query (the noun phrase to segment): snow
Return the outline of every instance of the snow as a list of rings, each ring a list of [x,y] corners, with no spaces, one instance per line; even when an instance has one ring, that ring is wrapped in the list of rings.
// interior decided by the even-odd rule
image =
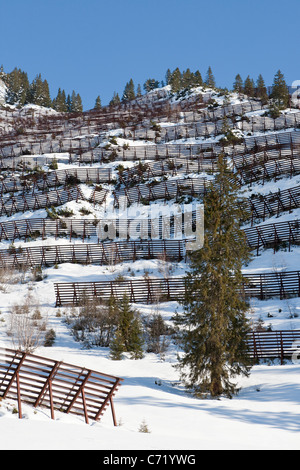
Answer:
[[[0,429],[6,430],[1,434],[0,449],[10,450],[14,449],[119,450],[153,450],[250,449],[299,449],[300,365],[289,363],[283,366],[276,363],[254,366],[249,378],[241,377],[236,381],[241,388],[240,393],[232,399],[206,400],[195,399],[184,390],[175,367],[177,350],[172,344],[163,357],[148,353],[141,360],[132,360],[125,356],[121,361],[110,360],[108,348],[83,349],[81,344],[74,341],[61,317],[56,316],[53,281],[88,281],[98,279],[111,279],[121,274],[130,276],[128,268],[138,276],[143,276],[147,270],[151,275],[162,276],[155,260],[141,260],[134,263],[124,263],[112,267],[90,266],[67,264],[45,269],[46,279],[37,283],[29,282],[8,286],[7,292],[0,292],[1,308],[1,318],[6,320],[0,325],[0,347],[12,347],[5,330],[9,307],[26,296],[28,289],[41,303],[48,317],[49,325],[57,333],[54,347],[38,347],[35,354],[104,372],[121,377],[124,381],[114,400],[118,426],[114,428],[109,408],[99,422],[85,423],[82,418],[55,411],[55,419],[51,420],[49,410],[22,405],[22,421],[13,412],[17,404],[8,398],[0,402]],[[253,301],[252,306],[266,324],[271,322],[275,329],[299,328],[299,318],[289,319],[290,308],[297,309],[300,314],[299,299],[290,299],[289,304],[282,300],[273,299],[266,301]],[[178,306],[177,302],[167,302],[159,306],[160,312],[165,320],[169,322]],[[153,311],[154,306],[135,304],[145,316]],[[266,252],[264,261],[260,258],[262,269],[274,256]],[[178,263],[174,275],[184,274],[184,263]],[[150,433],[142,433],[138,430],[143,422],[147,424]],[[253,268],[259,263],[256,258]],[[288,261],[284,253],[284,262]],[[294,262],[291,254],[290,263]]]
[[[5,105],[6,89],[6,87],[3,81],[0,78],[0,106]]]
[[[296,361],[281,365],[276,361],[263,363],[252,368],[250,376],[235,379],[241,391],[231,399],[222,397],[216,400],[195,398],[184,389],[176,368],[178,349],[172,341],[164,355],[146,353],[142,359],[132,360],[125,354],[122,360],[110,360],[108,348],[96,348],[84,349],[82,344],[75,341],[63,319],[67,309],[60,307],[61,317],[55,307],[54,282],[109,280],[121,275],[129,279],[139,279],[147,274],[151,277],[162,277],[166,268],[160,260],[139,260],[134,262],[125,262],[111,266],[83,265],[67,263],[43,269],[44,279],[39,282],[34,282],[29,272],[24,277],[20,272],[16,283],[0,283],[0,348],[13,348],[12,339],[7,333],[11,307],[31,293],[40,305],[42,313],[56,333],[55,344],[51,347],[39,346],[34,353],[46,357],[121,377],[125,380],[114,398],[115,409],[118,425],[114,428],[110,409],[106,410],[100,422],[85,423],[82,418],[55,411],[55,420],[50,419],[50,410],[43,408],[33,408],[22,403],[22,420],[14,411],[17,406],[16,402],[8,398],[0,401],[0,450],[7,450],[148,450],[155,454],[160,450],[188,450],[193,452],[199,450],[300,450],[300,433],[299,416],[300,394],[300,364]],[[300,313],[299,297],[286,300],[274,299],[263,300],[251,299],[250,321],[262,320],[265,326],[271,324],[273,330],[299,329]],[[271,272],[299,269],[300,247],[292,247],[291,251],[262,250],[244,269],[244,273]],[[258,193],[264,194],[299,185],[300,176],[244,187],[248,196]],[[157,309],[168,324],[172,324],[172,315],[182,307],[176,302],[168,302],[157,305],[134,304],[142,315],[149,315]],[[101,147],[109,142],[109,137],[116,136],[118,145],[154,145],[153,142],[129,140],[119,137],[123,129],[106,132]],[[72,201],[63,206],[73,209],[76,217],[81,217],[79,207],[86,207],[92,211],[91,217],[103,214],[103,207],[93,206],[86,201]],[[18,213],[10,217],[1,217],[1,221],[48,216],[45,209],[32,212]],[[59,244],[71,244],[68,239],[48,237],[44,240],[38,239],[27,242],[27,246]],[[60,159],[59,168],[67,168],[68,154],[57,154],[34,155],[42,161],[49,161],[55,156]],[[192,92],[213,98],[221,105],[224,101],[224,97],[200,86]],[[275,218],[266,219],[265,223],[292,220],[300,216],[299,209]],[[183,276],[187,267],[184,262],[168,264],[172,276]],[[184,143],[217,142],[222,136],[207,138],[183,139]],[[128,168],[137,163],[121,161],[104,164],[114,169],[119,163]],[[230,104],[244,102],[246,98],[230,93]],[[91,188],[85,185],[79,185],[86,199],[91,195]],[[27,106],[21,111],[49,112],[38,107]],[[144,421],[150,432],[142,433],[139,428]],[[16,240],[15,247],[25,245],[25,240]],[[10,242],[1,241],[0,248],[8,248]],[[265,110],[246,114],[250,116],[262,114]],[[170,121],[159,125],[166,127],[173,125]],[[155,89],[149,96],[160,96]],[[170,87],[165,87],[164,93],[170,94]],[[71,243],[81,243],[81,239],[74,239]],[[177,98],[173,96],[171,101],[175,102]]]
[[[56,347],[54,352],[45,351],[46,355],[78,365],[84,365],[101,371],[106,370],[125,379],[114,400],[118,426],[113,427],[110,410],[107,410],[101,421],[87,424],[80,418],[55,412],[55,420],[51,420],[48,410],[22,406],[23,420],[11,412],[14,405],[9,399],[1,403],[0,414],[1,428],[6,430],[1,434],[0,449],[5,450],[61,450],[106,450],[110,449],[123,450],[159,450],[164,449],[183,450],[248,450],[259,449],[279,450],[299,449],[299,405],[300,365],[271,366],[265,365],[257,366],[253,369],[250,378],[241,380],[242,391],[235,399],[205,400],[198,400],[187,395],[178,384],[178,378],[171,363],[159,361],[152,356],[142,360],[134,361],[127,359],[120,361],[109,361],[95,350],[84,352],[71,346]],[[144,422],[148,425],[149,433],[139,433],[139,426]]]

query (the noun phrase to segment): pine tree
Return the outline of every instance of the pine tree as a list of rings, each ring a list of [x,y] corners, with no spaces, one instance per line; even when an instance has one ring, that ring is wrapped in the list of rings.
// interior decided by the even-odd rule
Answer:
[[[233,84],[233,90],[237,93],[243,93],[243,81],[240,74],[237,74],[235,78],[235,80]]]
[[[78,113],[82,112],[83,111],[82,102],[80,95],[73,90],[71,96],[71,112]]]
[[[115,335],[113,339],[110,344],[110,355],[111,359],[116,360],[121,360],[123,354],[126,349],[125,347],[124,340],[122,332],[120,328],[117,328]]]
[[[251,79],[249,74],[245,80],[244,85],[244,93],[248,96],[253,97],[255,94],[255,88],[253,79]]]
[[[280,70],[278,70],[274,77],[273,86],[271,96],[275,105],[280,109],[284,109],[288,107],[289,105],[289,92],[285,81],[284,76]]]
[[[96,110],[100,110],[102,108],[101,99],[99,95],[98,95],[95,101],[95,104],[94,109]]]
[[[137,359],[142,358],[143,354],[143,344],[142,331],[140,322],[139,313],[130,306],[128,296],[125,294],[122,299],[118,304],[116,308],[118,309],[118,324],[114,338],[111,343],[110,347],[112,359],[120,359],[123,352],[129,352],[132,358]]]
[[[182,75],[178,67],[172,72],[169,82],[170,86],[171,84],[171,89],[173,93],[177,93],[182,87]]]
[[[210,66],[208,68],[206,77],[205,82],[206,85],[211,88],[215,88],[216,86],[216,84],[214,76],[212,72],[212,70]]]
[[[126,102],[125,103],[135,99],[135,97],[134,84],[132,79],[130,79],[126,86],[125,86],[122,98],[122,102]]]
[[[136,97],[141,97],[142,95],[141,85],[139,84],[138,83],[137,88]]]
[[[115,106],[119,105],[121,101],[118,93],[114,92],[113,96],[109,103],[110,106]]]
[[[241,269],[251,258],[244,234],[240,228],[240,220],[246,218],[247,214],[243,202],[238,196],[238,187],[233,174],[229,171],[224,157],[220,155],[218,160],[217,173],[214,184],[209,187],[205,201],[205,230],[204,245],[202,249],[194,252],[190,255],[191,263],[190,270],[186,277],[186,291],[183,303],[184,310],[182,314],[176,314],[174,318],[175,324],[178,329],[178,339],[183,351],[177,366],[186,387],[193,390],[196,397],[208,393],[214,398],[223,394],[230,396],[236,392],[236,386],[231,379],[238,375],[249,375],[250,366],[246,356],[248,324],[246,317],[248,305],[242,294],[243,278]]]
[[[70,94],[68,94],[66,100],[66,104],[67,112],[70,112],[68,113],[72,112],[72,102]]]
[[[46,80],[42,80],[41,75],[42,74],[38,74],[33,81],[30,86],[30,89],[29,94],[26,98],[30,100],[29,102],[40,106],[48,107],[52,107],[52,102],[50,97],[49,88],[48,82]]]
[[[257,97],[261,100],[262,104],[266,104],[268,101],[268,96],[267,91],[264,80],[261,74],[258,77],[256,84],[256,97]]]
[[[153,78],[150,78],[146,80],[143,86],[144,90],[147,92],[149,92],[159,87],[159,81]]]
[[[202,76],[199,70],[197,70],[194,75],[195,77],[194,82],[194,86],[199,87],[197,86],[201,86],[203,85],[203,81]]]
[[[170,83],[171,77],[172,73],[171,75],[171,70],[168,68],[166,72],[165,77],[166,85],[169,85]]]
[[[56,97],[53,101],[53,107],[56,111],[61,112],[66,112],[68,111],[67,107],[66,96],[65,91],[60,89],[59,87],[58,92]]]
[[[193,86],[193,82],[194,76],[189,68],[182,73],[182,87],[185,88],[190,88]]]
[[[14,68],[10,73],[6,74],[2,73],[2,78],[7,87],[7,92],[6,101],[10,104],[15,104],[21,106],[32,101],[28,101],[29,92],[30,86],[28,78],[27,73],[22,71],[21,69]]]

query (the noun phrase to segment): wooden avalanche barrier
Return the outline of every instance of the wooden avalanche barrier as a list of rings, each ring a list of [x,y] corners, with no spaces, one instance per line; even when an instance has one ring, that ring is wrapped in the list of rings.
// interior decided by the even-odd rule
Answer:
[[[114,425],[117,426],[113,402],[113,398],[123,379],[107,374],[28,353],[15,350],[0,348],[0,397],[16,399],[18,403],[19,418],[22,418],[21,402],[27,403],[35,407],[42,406],[50,408],[52,420],[54,417],[54,410],[84,416],[86,424],[90,419],[99,420],[110,404]]]

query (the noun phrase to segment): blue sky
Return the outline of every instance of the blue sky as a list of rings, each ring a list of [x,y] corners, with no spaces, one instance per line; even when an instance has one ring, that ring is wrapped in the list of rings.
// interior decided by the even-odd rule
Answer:
[[[103,104],[107,104],[116,90],[121,97],[126,83],[132,78],[135,85],[144,83],[149,77],[164,81],[166,70],[178,67],[182,71],[189,68],[193,71],[199,70],[204,78],[211,65],[218,86],[231,88],[236,74],[240,73],[244,80],[249,74],[255,81],[261,72],[267,85],[271,85],[278,68],[282,71],[288,84],[300,79],[299,60],[299,34],[300,0],[223,0],[107,0],[0,0],[1,39],[0,44],[0,62],[8,73],[16,66],[27,72],[30,81],[39,73],[48,81],[52,98],[56,95],[59,87],[70,93],[74,90],[81,95],[85,110],[92,108],[99,94]]]

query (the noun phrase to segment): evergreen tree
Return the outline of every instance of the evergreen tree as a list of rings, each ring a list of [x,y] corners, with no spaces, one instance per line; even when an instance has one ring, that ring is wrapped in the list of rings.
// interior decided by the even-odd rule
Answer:
[[[182,73],[182,87],[185,88],[190,88],[193,86],[194,80],[194,74],[190,71],[189,67],[187,70]]]
[[[166,85],[169,85],[170,83],[171,77],[172,73],[171,75],[171,70],[168,68],[166,72],[165,77]]]
[[[284,109],[288,107],[289,105],[289,92],[285,81],[284,76],[280,70],[278,70],[274,77],[273,86],[272,90],[271,97],[273,100],[275,105],[280,109]]]
[[[47,107],[51,107],[52,106],[52,102],[50,97],[49,88],[48,82],[46,80],[42,80],[41,75],[42,74],[38,74],[33,81],[30,86],[29,95],[28,93],[27,98],[28,102],[41,106]]]
[[[208,68],[206,77],[205,82],[206,85],[211,88],[215,88],[216,86],[216,84],[214,76],[212,72],[212,70],[210,66]]]
[[[130,80],[126,85],[123,94],[122,98],[122,102],[126,102],[125,103],[135,99],[135,97],[134,84],[132,79],[130,79]]]
[[[150,91],[155,89],[159,87],[159,81],[153,78],[148,78],[150,79],[147,79],[143,86],[143,87],[146,92],[150,92]]]
[[[94,109],[96,110],[100,110],[102,108],[101,99],[99,95],[98,95],[95,101],[95,104]]]
[[[117,328],[113,339],[110,344],[110,355],[111,359],[116,360],[121,360],[123,354],[126,349],[125,347],[124,340],[121,329]]]
[[[6,101],[10,104],[15,104],[21,106],[32,101],[28,101],[28,97],[30,86],[28,78],[27,73],[22,71],[21,69],[14,68],[10,73],[4,75],[4,70],[1,76],[3,80],[7,87],[7,92]]]
[[[173,93],[179,92],[182,86],[182,75],[178,67],[172,72],[172,74],[170,80],[171,89]]]
[[[71,96],[71,112],[78,113],[82,112],[83,111],[82,102],[80,95],[73,90]]]
[[[119,105],[121,101],[118,93],[114,92],[113,96],[110,102],[109,103],[110,106],[115,106]]]
[[[202,249],[190,254],[191,268],[186,277],[186,291],[183,303],[184,309],[183,313],[175,315],[174,320],[177,328],[179,344],[183,347],[183,354],[179,359],[178,367],[186,387],[192,389],[196,397],[208,393],[214,398],[223,394],[230,396],[236,392],[236,386],[231,379],[240,374],[249,375],[250,366],[246,356],[248,324],[246,317],[248,306],[242,294],[243,278],[241,268],[251,259],[244,233],[240,228],[240,221],[247,217],[245,206],[238,196],[238,185],[232,172],[227,169],[226,160],[221,154],[218,159],[216,178],[214,184],[209,187],[205,201],[205,230],[204,245]]]
[[[237,74],[235,78],[235,80],[233,84],[233,90],[237,93],[243,93],[243,81],[240,74]]]
[[[76,112],[76,94],[74,90],[73,90],[71,94],[71,112]]]
[[[258,77],[256,85],[256,96],[261,100],[262,104],[266,104],[268,101],[268,96],[267,91],[264,80],[261,74]]]
[[[117,306],[118,312],[118,324],[114,338],[110,345],[111,357],[115,359],[120,359],[123,352],[129,352],[132,358],[137,359],[142,358],[143,354],[143,344],[142,331],[140,322],[139,313],[130,306],[128,296],[125,294]]]
[[[202,76],[199,70],[197,70],[194,75],[194,86],[199,87],[197,86],[201,86],[203,85],[203,81]]]
[[[245,80],[244,85],[244,92],[247,96],[254,97],[255,93],[255,87],[253,79],[251,79],[249,74]]]
[[[142,95],[141,85],[139,84],[138,83],[137,88],[136,97],[141,97]]]
[[[70,94],[68,94],[66,100],[66,104],[67,112],[70,112],[68,113],[72,112],[72,102]]]
[[[53,107],[56,111],[61,112],[66,112],[68,111],[67,107],[66,96],[65,91],[60,89],[59,87],[58,92],[56,97],[53,101]]]

